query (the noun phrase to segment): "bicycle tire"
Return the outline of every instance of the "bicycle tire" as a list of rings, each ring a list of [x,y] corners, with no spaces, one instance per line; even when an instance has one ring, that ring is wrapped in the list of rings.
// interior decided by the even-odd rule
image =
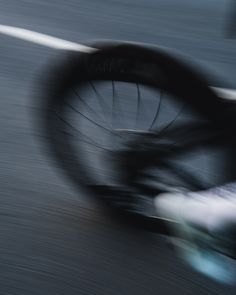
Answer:
[[[50,87],[44,100],[43,116],[44,120],[44,129],[47,135],[50,148],[53,155],[69,177],[77,186],[85,188],[89,192],[96,196],[113,193],[112,188],[102,186],[98,188],[91,177],[80,163],[80,158],[74,155],[75,152],[68,139],[67,135],[58,130],[58,123],[55,123],[55,109],[63,115],[65,105],[68,93],[76,84],[80,87],[89,81],[105,80],[112,81],[118,81],[134,83],[140,83],[152,87],[159,87],[160,81],[162,86],[179,100],[188,102],[194,110],[213,124],[215,129],[222,128],[222,120],[219,120],[219,113],[223,113],[229,108],[228,103],[221,100],[208,86],[206,82],[201,76],[188,66],[160,48],[125,42],[104,42],[94,43],[92,47],[100,49],[88,54],[70,52],[67,56],[50,74],[49,82]]]

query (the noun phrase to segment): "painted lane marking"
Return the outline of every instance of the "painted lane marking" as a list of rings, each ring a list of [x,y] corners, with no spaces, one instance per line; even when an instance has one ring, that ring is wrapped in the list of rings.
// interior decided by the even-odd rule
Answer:
[[[211,87],[212,90],[215,91],[218,96],[223,98],[225,99],[232,100],[236,100],[236,90],[224,88],[215,87]]]
[[[65,40],[40,33],[16,27],[1,25],[0,26],[0,33],[20,39],[34,43],[45,46],[55,49],[69,50],[78,51],[86,53],[90,53],[96,51],[96,49],[83,45]]]

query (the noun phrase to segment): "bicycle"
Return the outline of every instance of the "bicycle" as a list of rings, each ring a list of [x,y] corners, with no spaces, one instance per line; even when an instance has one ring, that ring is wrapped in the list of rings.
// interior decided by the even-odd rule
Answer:
[[[43,102],[44,129],[47,134],[51,153],[75,185],[81,187],[114,210],[148,229],[169,235],[167,223],[153,213],[153,198],[164,192],[173,191],[197,191],[232,181],[235,177],[234,126],[235,102],[220,98],[208,85],[205,79],[194,69],[174,55],[161,48],[149,45],[115,41],[100,41],[92,44],[91,48],[96,48],[88,53],[69,52],[62,62],[50,73],[49,81],[50,87]],[[199,160],[199,154],[202,149],[211,157]],[[209,162],[209,168],[204,166]]]

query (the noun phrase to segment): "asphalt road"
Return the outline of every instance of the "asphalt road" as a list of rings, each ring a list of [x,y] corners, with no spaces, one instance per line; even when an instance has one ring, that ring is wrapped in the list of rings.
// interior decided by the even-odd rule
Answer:
[[[235,294],[236,288],[218,284],[193,271],[174,255],[163,239],[155,235],[130,228],[117,222],[88,200],[82,192],[78,192],[65,178],[63,174],[44,153],[41,147],[44,137],[34,120],[34,112],[38,107],[42,91],[42,81],[48,66],[64,53],[7,36],[0,35],[0,194],[1,198],[0,217],[0,294],[125,294],[169,294]],[[135,0],[76,0],[63,1],[59,0],[0,0],[0,24],[16,26],[36,31],[83,44],[83,40],[103,38],[122,39],[152,43],[174,48],[189,56],[206,68],[210,84],[236,87],[234,79],[236,72],[236,40],[224,39],[224,31],[228,1],[216,0],[177,0]]]

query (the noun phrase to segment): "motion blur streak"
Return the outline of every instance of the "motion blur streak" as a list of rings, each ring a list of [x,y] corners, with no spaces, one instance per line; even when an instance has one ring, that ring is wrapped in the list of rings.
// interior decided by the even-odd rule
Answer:
[[[41,45],[49,47],[56,49],[68,50],[77,51],[81,52],[88,53],[95,51],[96,49],[82,45],[72,42],[53,37],[43,34],[24,29],[20,28],[2,25],[0,25],[0,33],[15,37]]]
[[[53,60],[60,62],[64,54],[63,49],[91,51],[82,45],[84,40],[105,39],[115,39],[149,43],[175,49],[208,69],[206,76],[210,85],[220,88],[236,89],[236,40],[226,39],[223,32],[227,24],[226,17],[230,1],[226,0],[69,0],[0,0],[0,180],[0,294],[35,295],[167,295],[236,295],[236,289],[216,283],[193,270],[175,255],[164,238],[138,230],[118,222],[92,202],[83,191],[75,190],[52,160],[48,158],[40,147],[47,139],[35,122],[35,114],[40,108],[45,84],[51,83],[45,78]],[[223,78],[216,81],[212,74]],[[130,102],[126,104],[131,108]]]

